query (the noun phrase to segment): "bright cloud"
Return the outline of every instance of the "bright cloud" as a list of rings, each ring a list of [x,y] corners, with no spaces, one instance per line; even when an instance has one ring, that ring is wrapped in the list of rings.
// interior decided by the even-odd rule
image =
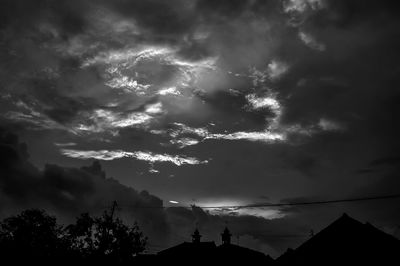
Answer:
[[[143,47],[139,48],[132,48],[117,50],[111,50],[106,52],[102,52],[94,57],[86,60],[83,62],[82,67],[87,67],[96,64],[104,64],[113,65],[122,63],[125,66],[130,66],[135,64],[143,60],[150,59],[155,57],[172,53],[173,49],[166,47]]]
[[[269,220],[281,218],[287,215],[285,215],[285,214],[280,211],[275,209],[263,208],[216,208],[210,210],[210,213],[216,215],[224,215],[245,216],[253,216],[263,218]]]
[[[154,163],[155,162],[170,162],[174,164],[179,166],[183,164],[187,164],[191,165],[207,163],[209,161],[201,161],[195,158],[191,157],[187,157],[173,156],[166,154],[155,154],[148,152],[135,152],[133,157],[134,157],[139,160],[142,160]]]
[[[181,95],[180,91],[178,91],[176,87],[171,87],[167,88],[164,88],[160,90],[159,90],[157,94],[162,95]]]
[[[256,110],[258,109],[269,108],[275,112],[279,112],[281,108],[281,106],[279,102],[273,97],[271,96],[262,97],[258,97],[254,94],[250,94],[246,96],[246,98],[249,103],[251,107],[251,108]]]
[[[288,70],[289,68],[288,64],[285,63],[281,61],[273,60],[268,64],[267,68],[267,72],[269,79],[273,81],[278,79],[282,77]]]
[[[198,201],[199,207],[203,207],[213,215],[219,215],[224,216],[228,215],[239,216],[254,216],[259,217],[270,220],[273,219],[281,218],[286,215],[278,209],[274,208],[263,207],[251,206],[248,201],[238,200],[203,200],[199,203]],[[238,207],[240,206],[250,206],[248,207]]]
[[[180,123],[175,123],[173,124],[179,128],[170,132],[171,137],[175,137],[184,134],[190,134],[198,136],[204,138],[208,136],[210,134],[207,128],[196,128],[190,127],[184,124]]]
[[[304,43],[305,44],[312,49],[320,51],[324,51],[326,50],[326,46],[322,43],[318,42],[313,36],[307,33],[303,32],[299,32],[299,37]]]
[[[322,8],[326,5],[325,4],[323,0],[287,0],[282,2],[284,2],[284,11],[287,12],[294,12],[303,13],[307,11],[309,9],[313,10],[317,10]]]
[[[107,160],[105,161],[119,159],[121,158],[128,157],[133,153],[123,151],[121,150],[111,151],[107,150],[89,151],[76,150],[68,149],[62,149],[61,152],[64,155],[68,157],[80,159],[88,159]]]
[[[228,134],[213,134],[209,135],[206,139],[215,139],[236,140],[243,140],[254,141],[271,142],[282,141],[286,140],[286,136],[284,134],[280,133],[276,133],[268,131],[259,131],[261,132],[255,131],[257,132],[236,132]]]
[[[199,143],[200,141],[196,139],[190,138],[182,138],[180,139],[174,139],[170,140],[170,143],[176,145],[180,148],[183,148],[189,146],[195,145]]]
[[[112,88],[116,88],[120,89],[122,88],[127,90],[128,91],[137,91],[144,90],[148,89],[151,85],[146,84],[148,85],[139,84],[137,81],[130,78],[126,76],[118,76],[120,77],[116,77],[106,82],[105,85],[106,85]]]
[[[127,113],[115,112],[108,110],[100,109],[96,109],[93,113],[89,114],[87,121],[84,123],[80,123],[74,128],[78,131],[97,132],[103,132],[109,130],[128,127],[142,125],[148,123],[153,117],[146,113],[138,112]]]
[[[269,131],[242,132],[226,133],[210,133],[207,128],[193,128],[180,123],[175,123],[175,125],[179,126],[179,129],[174,131],[170,133],[171,137],[177,137],[183,134],[191,134],[195,135],[199,137],[203,140],[215,139],[236,140],[263,141],[264,142],[283,141],[287,138],[282,133],[276,133]],[[192,146],[193,145],[198,143],[192,142]],[[174,144],[177,140],[173,140]]]
[[[169,56],[167,59],[171,64],[183,67],[194,70],[205,69],[215,70],[216,68],[215,63],[218,59],[215,57],[208,58],[198,61],[185,61],[172,56]]]
[[[158,114],[163,113],[162,107],[162,103],[161,102],[157,102],[159,103],[150,104],[145,107],[145,112],[151,114]]]
[[[119,159],[124,158],[134,158],[138,160],[145,161],[152,163],[163,162],[167,162],[172,163],[178,166],[186,164],[190,165],[203,164],[207,163],[209,161],[201,161],[197,158],[174,155],[162,154],[157,154],[149,152],[137,151],[133,152],[129,152],[121,150],[105,150],[89,151],[66,149],[62,149],[61,152],[64,155],[72,158],[83,159],[111,160]]]

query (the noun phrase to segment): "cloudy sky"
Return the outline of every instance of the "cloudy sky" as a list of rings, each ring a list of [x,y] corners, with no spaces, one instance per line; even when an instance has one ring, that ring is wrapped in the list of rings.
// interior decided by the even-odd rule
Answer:
[[[185,240],[197,224],[206,239],[217,239],[222,227],[227,223],[242,244],[276,255],[306,239],[311,229],[318,231],[345,211],[363,221],[369,221],[389,233],[399,234],[399,201],[386,201],[289,208],[212,209],[160,208],[144,208],[140,207],[223,206],[321,200],[383,195],[399,193],[400,181],[396,173],[399,169],[399,94],[400,26],[398,1],[346,0],[102,0],[0,0],[0,101],[1,145],[0,212],[2,216],[29,207],[41,206],[61,215],[67,221],[81,211],[98,211],[117,199],[121,207],[120,215],[140,221],[157,249]]]

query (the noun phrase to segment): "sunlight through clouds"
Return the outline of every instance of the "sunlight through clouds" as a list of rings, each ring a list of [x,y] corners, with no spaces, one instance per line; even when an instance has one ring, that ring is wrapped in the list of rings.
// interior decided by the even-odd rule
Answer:
[[[279,102],[274,98],[269,96],[265,97],[258,97],[254,94],[250,94],[246,96],[246,98],[250,104],[251,108],[254,109],[258,109],[269,108],[278,114],[280,112],[281,106]]]
[[[283,134],[270,132],[268,131],[260,131],[258,132],[236,132],[228,134],[211,134],[205,138],[208,139],[215,139],[234,140],[242,140],[267,142],[285,141],[287,137]]]
[[[270,80],[274,81],[282,77],[289,69],[289,65],[281,61],[276,60],[272,60],[268,65],[267,70],[267,74]]]
[[[78,124],[75,128],[75,130],[86,132],[104,132],[110,130],[128,127],[134,126],[138,126],[143,125],[149,122],[153,117],[146,113],[139,112],[125,113],[115,112],[108,110],[100,109],[96,109],[93,113],[88,115],[87,122]]]
[[[157,102],[159,103],[150,104],[145,107],[145,112],[149,114],[158,114],[163,113],[162,104],[161,102]]]
[[[287,12],[296,12],[303,13],[307,11],[308,9],[317,10],[323,8],[325,4],[323,0],[284,0],[284,11]]]
[[[191,157],[187,157],[175,155],[161,154],[156,154],[151,152],[147,152],[139,151],[131,152],[120,150],[104,150],[90,151],[67,149],[62,149],[61,152],[64,155],[71,158],[82,159],[90,159],[105,160],[107,161],[124,158],[132,158],[143,161],[146,161],[150,163],[164,162],[168,162],[179,166],[187,164],[188,165],[205,164],[209,162],[206,160],[202,161],[196,158]]]
[[[105,85],[106,85],[112,88],[116,88],[119,89],[124,88],[128,91],[126,92],[135,91],[142,91],[147,89],[152,85],[146,84],[148,85],[139,84],[137,81],[130,78],[126,76],[119,76],[121,77],[116,77],[106,82]]]
[[[93,212],[99,201],[122,201],[148,206],[156,205],[159,210],[137,210],[140,223],[147,227],[150,238],[169,246],[177,234],[188,235],[197,221],[205,239],[207,226],[216,237],[224,220],[237,221],[238,236],[252,233],[253,240],[270,244],[270,238],[256,236],[261,232],[282,232],[292,225],[293,234],[307,234],[310,227],[317,229],[325,217],[334,217],[330,208],[307,208],[306,213],[317,211],[318,222],[311,223],[294,207],[276,207],[258,202],[293,202],[285,199],[312,199],[320,195],[361,193],[386,193],[395,187],[398,140],[398,64],[399,6],[396,1],[359,0],[355,1],[317,0],[173,0],[87,0],[5,0],[0,2],[0,135],[5,174],[0,175],[1,201],[7,214],[13,208],[31,207],[31,201],[69,215],[83,207]],[[200,210],[190,206],[194,203],[214,208]],[[93,172],[100,177],[101,188],[94,180]],[[296,246],[291,239],[289,246],[280,242],[276,247]],[[122,184],[116,191],[113,185],[114,179]],[[15,200],[22,195],[27,204]],[[383,176],[372,183],[374,175]]]
[[[322,43],[319,42],[310,34],[300,31],[299,33],[299,37],[304,43],[306,45],[312,49],[320,51],[324,51],[326,50],[326,46]]]
[[[177,89],[176,87],[170,87],[168,88],[164,88],[158,91],[158,94],[161,95],[165,96],[166,95],[181,95],[181,94]]]
[[[279,209],[278,208],[260,207],[248,207],[242,208],[237,206],[245,206],[251,204],[248,200],[228,199],[202,199],[196,203],[199,207],[203,207],[211,214],[221,216],[253,216],[258,217],[269,220],[277,219],[285,217],[287,214]]]

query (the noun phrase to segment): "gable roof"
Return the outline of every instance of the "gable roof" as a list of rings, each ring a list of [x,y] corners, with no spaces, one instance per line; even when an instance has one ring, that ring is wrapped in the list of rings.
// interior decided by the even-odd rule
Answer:
[[[398,259],[396,253],[400,252],[400,241],[394,237],[385,233],[368,223],[364,224],[352,218],[344,213],[342,216],[324,229],[305,242],[295,250],[289,250],[276,260],[282,264],[291,264],[295,262],[300,264],[304,263],[311,264],[322,264],[342,262],[348,262],[350,261],[360,263],[361,261],[372,262],[380,262],[393,259]]]
[[[178,254],[199,253],[209,252],[215,250],[216,246],[214,241],[209,241],[211,242],[198,242],[200,243],[185,242],[158,252],[158,255],[163,256],[173,255]]]
[[[265,263],[271,263],[275,261],[270,257],[270,256],[258,251],[237,245],[233,244],[223,244],[217,247],[217,248],[219,256],[223,258],[228,258],[233,261],[238,260],[250,260],[254,262],[257,261]]]

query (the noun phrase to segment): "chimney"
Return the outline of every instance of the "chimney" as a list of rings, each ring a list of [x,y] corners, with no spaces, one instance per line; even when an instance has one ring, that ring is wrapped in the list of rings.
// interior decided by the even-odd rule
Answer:
[[[227,227],[226,226],[222,234],[221,235],[222,239],[222,243],[223,245],[227,245],[231,244],[231,237],[232,235]]]
[[[193,234],[192,235],[192,243],[200,243],[200,240],[201,236],[197,228],[196,228]]]

